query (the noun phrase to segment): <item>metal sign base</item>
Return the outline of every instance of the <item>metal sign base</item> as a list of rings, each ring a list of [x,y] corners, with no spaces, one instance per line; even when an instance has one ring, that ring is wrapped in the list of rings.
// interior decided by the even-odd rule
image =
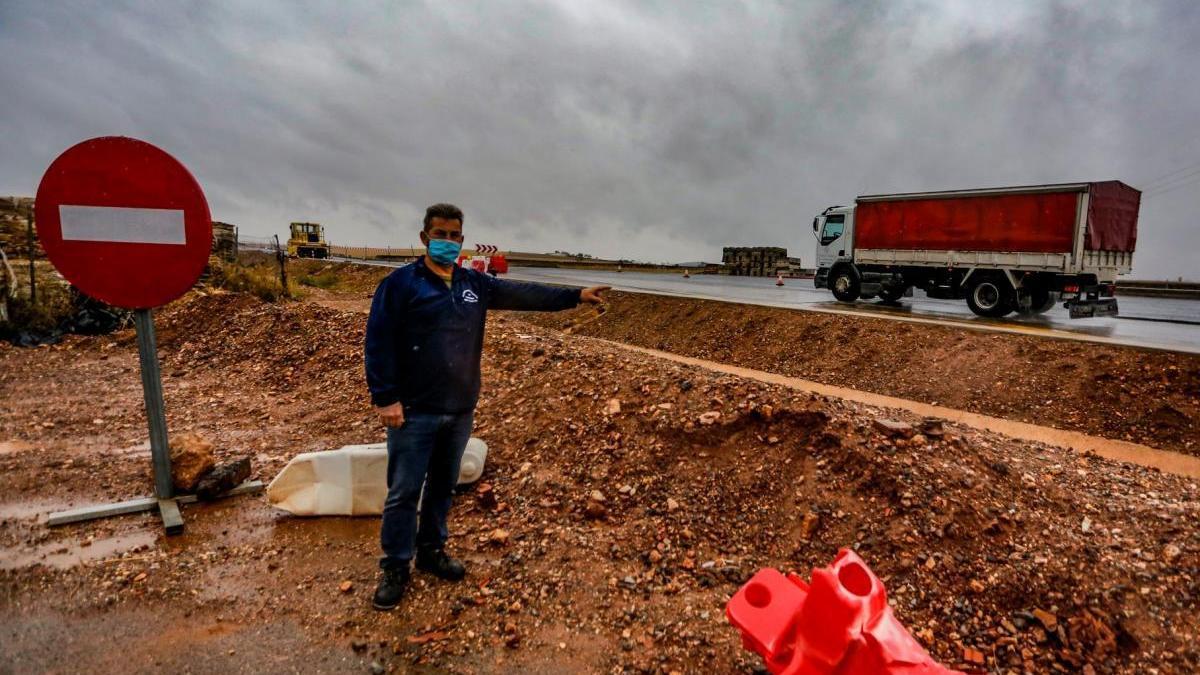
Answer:
[[[178,505],[198,502],[196,495],[187,494],[168,500],[161,500],[155,497],[145,497],[109,504],[87,506],[50,514],[47,521],[48,526],[57,526],[115,516],[149,511],[159,509],[169,534],[181,533],[183,525]],[[222,498],[245,494],[254,494],[264,490],[264,484],[260,481],[248,481],[219,496]],[[170,522],[168,522],[168,512],[172,512]],[[173,525],[178,529],[171,531]]]
[[[184,526],[179,504],[197,501],[195,495],[185,495],[175,498],[164,405],[155,331],[151,309],[139,309],[134,311],[142,383],[148,423],[156,495],[107,505],[90,506],[51,514],[47,525],[54,526],[112,516],[158,509],[167,534],[174,535],[182,533]],[[224,496],[262,491],[263,486],[260,481],[249,481],[233,489]]]

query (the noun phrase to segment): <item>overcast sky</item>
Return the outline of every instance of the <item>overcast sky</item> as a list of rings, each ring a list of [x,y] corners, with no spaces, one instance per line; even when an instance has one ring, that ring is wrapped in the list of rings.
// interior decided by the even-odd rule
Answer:
[[[81,139],[124,134],[156,143],[188,165],[204,187],[215,219],[236,223],[247,236],[283,233],[289,220],[319,220],[335,243],[413,245],[425,205],[448,200],[465,208],[468,239],[526,251],[568,250],[653,261],[718,260],[724,245],[778,245],[813,263],[812,215],[828,205],[849,203],[858,194],[1116,178],[1144,190],[1135,276],[1200,278],[1200,5],[1196,2],[957,2],[605,2],[600,0],[468,3],[269,3],[0,1],[0,194],[34,194],[43,171],[58,154]]]

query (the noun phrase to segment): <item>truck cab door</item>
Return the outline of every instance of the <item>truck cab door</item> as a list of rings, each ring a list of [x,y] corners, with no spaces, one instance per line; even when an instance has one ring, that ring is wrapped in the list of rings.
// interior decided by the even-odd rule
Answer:
[[[817,238],[816,260],[818,268],[829,268],[840,258],[845,257],[847,248],[846,241],[846,214],[830,214],[818,219],[815,234]]]

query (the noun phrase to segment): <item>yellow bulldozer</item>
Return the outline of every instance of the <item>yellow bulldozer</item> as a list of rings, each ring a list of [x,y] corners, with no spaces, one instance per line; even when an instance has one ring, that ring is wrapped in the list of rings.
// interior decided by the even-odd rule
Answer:
[[[301,222],[291,222],[290,227],[290,235],[287,246],[287,254],[292,257],[302,257],[323,259],[329,257],[330,247],[324,236],[323,226],[317,223]]]

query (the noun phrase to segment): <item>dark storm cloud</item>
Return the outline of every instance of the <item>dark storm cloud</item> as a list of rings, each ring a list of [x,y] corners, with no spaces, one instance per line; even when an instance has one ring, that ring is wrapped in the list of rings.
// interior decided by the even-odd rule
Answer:
[[[521,250],[567,249],[653,260],[718,259],[721,245],[781,244],[812,262],[808,224],[814,212],[862,193],[1115,178],[1140,186],[1174,170],[1200,165],[1200,15],[1194,3],[976,3],[972,2],[676,3],[669,4],[578,2],[371,5],[279,4],[19,3],[0,3],[0,129],[4,144],[0,191],[31,194],[48,162],[72,143],[94,135],[129,134],[159,144],[189,164],[206,189],[216,218],[238,223],[248,235],[280,233],[291,219],[324,221],[336,241],[408,245],[424,204],[450,199],[466,208],[471,238]],[[1145,197],[1137,269],[1138,276],[1192,275],[1200,246],[1200,181]]]

